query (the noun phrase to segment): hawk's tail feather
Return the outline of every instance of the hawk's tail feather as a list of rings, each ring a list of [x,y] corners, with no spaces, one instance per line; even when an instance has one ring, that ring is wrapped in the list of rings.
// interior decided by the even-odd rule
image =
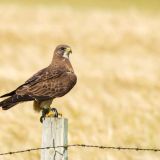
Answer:
[[[13,97],[10,97],[0,102],[0,108],[1,106],[3,110],[7,110],[17,104],[18,102],[17,103]]]
[[[28,101],[33,100],[33,98],[29,96],[22,96],[14,94],[14,95],[0,102],[0,108],[1,106],[3,110],[7,110],[14,106],[20,102]]]
[[[1,96],[0,97],[1,98],[14,95],[15,94],[15,90],[13,91],[12,91],[8,93]]]
[[[18,101],[17,103],[13,103],[5,105],[2,106],[3,111],[4,110],[7,110],[18,104]],[[0,105],[0,107],[1,107],[1,106]]]

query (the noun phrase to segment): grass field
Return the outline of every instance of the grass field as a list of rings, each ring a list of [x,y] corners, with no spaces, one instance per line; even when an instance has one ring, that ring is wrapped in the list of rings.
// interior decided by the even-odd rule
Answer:
[[[88,10],[74,9],[74,7],[62,6],[46,6],[41,5],[37,7],[3,3],[0,6],[0,15],[1,19],[0,30],[0,93],[2,94],[13,89],[22,83],[33,74],[50,63],[55,45],[63,43],[68,44],[72,47],[73,53],[71,56],[71,60],[78,77],[78,82],[76,86],[69,94],[62,98],[54,100],[54,105],[57,106],[60,112],[69,119],[69,144],[82,143],[113,146],[160,147],[160,130],[159,126],[160,118],[160,107],[159,103],[160,95],[160,49],[159,45],[160,39],[160,15],[155,13],[147,13],[136,9],[118,10],[105,10],[95,9]],[[8,111],[0,111],[0,124],[1,128],[0,139],[0,152],[4,152],[35,147],[39,147],[41,143],[41,125],[39,121],[40,115],[34,112],[32,108],[32,103],[23,103]],[[145,152],[117,151],[103,151],[92,149],[78,149],[69,149],[69,159],[72,160],[139,160],[159,160],[160,153]],[[40,156],[38,152],[32,152],[8,156],[0,157],[0,159],[7,160],[39,160]]]

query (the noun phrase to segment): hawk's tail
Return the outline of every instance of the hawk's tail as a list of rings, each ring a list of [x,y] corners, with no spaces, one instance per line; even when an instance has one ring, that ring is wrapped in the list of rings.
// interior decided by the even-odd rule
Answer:
[[[1,106],[3,110],[7,110],[17,104],[18,102],[15,96],[11,96],[13,97],[10,97],[0,102],[0,108]]]
[[[26,101],[30,101],[34,99],[33,98],[27,95],[23,95],[23,96],[15,94],[14,95],[0,102],[0,108],[1,106],[3,110],[7,110],[19,103],[22,102]]]

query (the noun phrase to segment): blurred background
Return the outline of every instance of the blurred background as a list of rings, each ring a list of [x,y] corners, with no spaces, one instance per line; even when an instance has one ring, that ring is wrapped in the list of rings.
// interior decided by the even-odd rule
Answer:
[[[17,87],[36,72],[50,63],[56,45],[64,43],[71,46],[73,53],[70,58],[78,78],[78,82],[75,88],[68,94],[65,97],[55,100],[53,105],[57,107],[60,113],[69,119],[69,144],[80,143],[113,146],[151,147],[160,147],[160,128],[159,126],[160,118],[160,49],[159,45],[160,39],[160,0],[111,0],[113,1],[105,0],[70,0],[66,1],[42,0],[0,0],[0,94],[10,91]],[[0,152],[4,152],[37,147],[41,146],[41,132],[42,126],[39,121],[40,114],[34,113],[31,102],[21,104],[7,111],[0,111]],[[91,149],[69,148],[69,160],[136,160],[159,160],[160,153],[145,152],[115,151],[110,150],[106,151]],[[34,152],[2,157],[0,159],[7,160],[40,160],[40,152]]]

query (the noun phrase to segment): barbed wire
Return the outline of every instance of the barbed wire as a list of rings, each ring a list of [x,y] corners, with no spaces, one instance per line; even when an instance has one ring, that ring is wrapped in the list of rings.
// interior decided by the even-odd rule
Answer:
[[[160,148],[147,148],[131,147],[127,147],[117,146],[119,147],[113,146],[106,146],[96,145],[80,144],[71,144],[69,145],[62,146],[48,147],[43,147],[33,148],[21,150],[9,152],[0,153],[0,156],[9,155],[17,154],[19,153],[30,152],[40,150],[51,149],[62,148],[67,149],[73,147],[77,147],[92,148],[102,149],[105,150],[103,149],[112,150],[120,150],[118,151],[123,150],[138,151],[145,151],[156,152],[160,152]],[[56,153],[58,151],[55,151],[55,155]]]

